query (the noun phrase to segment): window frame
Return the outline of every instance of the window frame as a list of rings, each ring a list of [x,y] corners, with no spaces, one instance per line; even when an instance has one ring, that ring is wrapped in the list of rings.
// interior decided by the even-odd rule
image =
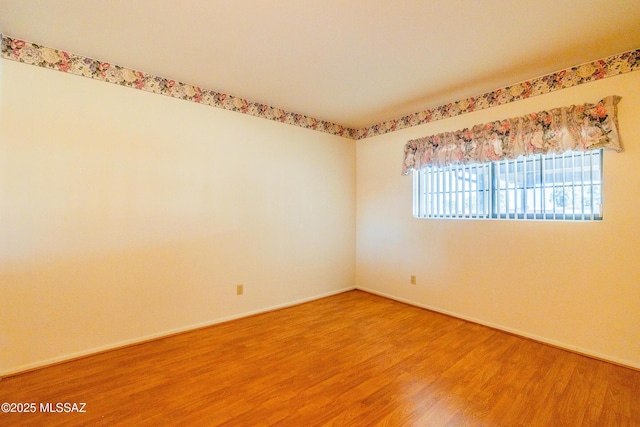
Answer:
[[[589,151],[570,151],[560,154],[521,156],[516,159],[466,165],[456,164],[442,167],[434,166],[413,173],[413,217],[421,219],[481,219],[568,221],[584,222],[603,221],[603,148]],[[458,176],[460,171],[481,174],[485,184],[488,177],[489,189],[483,185],[478,188],[479,178],[475,179],[476,187],[471,193],[467,190],[458,191],[458,181],[467,179]],[[467,204],[466,195],[471,199],[473,194],[483,194],[483,208],[464,210]],[[562,202],[557,202],[556,189],[562,191]],[[546,200],[550,195],[553,199],[549,210]],[[513,207],[509,203],[509,196],[514,197]],[[449,179],[449,183],[436,181],[443,178]],[[566,199],[570,199],[571,206],[566,205]],[[586,196],[591,204],[585,204]],[[469,187],[473,186],[469,177]],[[506,182],[500,181],[503,175]],[[554,169],[548,170],[549,164]],[[560,173],[561,180],[556,178]],[[512,176],[515,182],[509,181]],[[458,209],[462,203],[462,210]]]

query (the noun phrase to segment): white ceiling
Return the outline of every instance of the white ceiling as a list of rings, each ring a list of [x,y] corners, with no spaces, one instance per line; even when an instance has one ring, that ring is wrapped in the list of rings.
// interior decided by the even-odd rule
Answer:
[[[0,0],[0,30],[10,36],[155,74],[354,128],[359,128],[437,106],[593,60],[640,47],[640,0],[315,0]]]

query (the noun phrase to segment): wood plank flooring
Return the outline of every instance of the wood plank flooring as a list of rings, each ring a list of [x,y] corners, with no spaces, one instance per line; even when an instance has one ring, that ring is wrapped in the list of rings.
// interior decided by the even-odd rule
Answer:
[[[305,304],[234,321],[29,372],[0,380],[0,402],[35,403],[38,410],[34,414],[0,413],[0,426],[146,425],[305,426],[613,426],[640,426],[640,372],[567,352],[492,329],[358,291],[352,291]],[[40,403],[86,403],[85,413],[43,413]]]

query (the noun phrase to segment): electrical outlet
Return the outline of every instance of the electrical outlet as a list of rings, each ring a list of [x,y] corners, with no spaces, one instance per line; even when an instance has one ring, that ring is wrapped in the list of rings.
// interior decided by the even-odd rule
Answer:
[[[237,295],[243,295],[243,286],[242,284],[238,284],[237,287],[236,292],[237,290]]]
[[[416,285],[417,284],[416,277],[415,275],[411,275],[410,278],[410,282],[412,285]]]

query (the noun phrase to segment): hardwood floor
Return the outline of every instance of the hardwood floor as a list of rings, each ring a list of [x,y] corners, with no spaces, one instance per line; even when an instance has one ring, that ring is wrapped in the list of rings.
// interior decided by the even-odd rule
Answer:
[[[352,291],[301,305],[234,321],[29,372],[0,380],[0,402],[36,403],[36,414],[0,413],[0,425],[41,426],[76,425],[207,425],[249,426],[268,425],[299,426],[329,425],[442,426],[607,426],[640,425],[640,372],[567,352],[492,329],[358,291]],[[41,413],[40,403],[86,403],[85,413]]]

